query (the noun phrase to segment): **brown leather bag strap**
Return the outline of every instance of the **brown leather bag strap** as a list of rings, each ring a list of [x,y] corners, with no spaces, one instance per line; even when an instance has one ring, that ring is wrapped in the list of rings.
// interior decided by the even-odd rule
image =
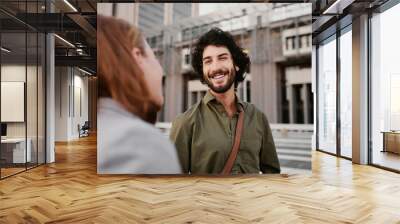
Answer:
[[[244,113],[244,109],[240,107],[240,111],[238,121],[236,125],[235,137],[233,146],[232,147],[231,152],[225,165],[221,174],[225,175],[230,174],[237,156],[239,149],[241,137],[243,129]]]

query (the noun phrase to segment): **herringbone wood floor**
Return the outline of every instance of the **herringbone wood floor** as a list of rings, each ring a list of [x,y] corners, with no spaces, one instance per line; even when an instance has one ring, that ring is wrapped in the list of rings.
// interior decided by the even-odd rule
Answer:
[[[56,144],[56,163],[40,167],[0,181],[0,223],[178,223],[386,223],[400,223],[400,175],[368,166],[351,165],[351,162],[318,152],[313,152],[313,175],[277,175],[263,176],[221,177],[157,177],[135,176],[97,176],[96,171],[96,139],[92,137],[65,144]]]

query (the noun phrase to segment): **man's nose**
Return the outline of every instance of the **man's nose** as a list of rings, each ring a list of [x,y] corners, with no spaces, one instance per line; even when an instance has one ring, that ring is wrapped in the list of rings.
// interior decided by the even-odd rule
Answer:
[[[217,61],[213,61],[210,66],[210,73],[212,74],[217,71],[220,70],[221,67],[219,62]]]

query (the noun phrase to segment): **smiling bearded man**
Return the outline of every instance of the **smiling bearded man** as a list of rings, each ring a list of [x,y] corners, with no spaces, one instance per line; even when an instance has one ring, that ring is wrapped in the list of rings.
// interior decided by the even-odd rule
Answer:
[[[249,70],[250,62],[249,58],[235,42],[230,34],[214,27],[200,38],[192,51],[192,66],[199,75],[200,80],[210,88],[203,99],[175,119],[172,125],[170,138],[175,143],[182,168],[184,173],[201,174],[229,174],[252,173],[280,173],[279,161],[270,128],[266,116],[253,105],[240,100],[235,93],[238,84],[244,80],[244,73]]]

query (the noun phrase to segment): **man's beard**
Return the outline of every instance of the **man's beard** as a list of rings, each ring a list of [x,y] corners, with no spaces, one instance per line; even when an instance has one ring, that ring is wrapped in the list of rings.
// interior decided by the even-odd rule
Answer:
[[[219,69],[216,71],[211,75],[207,75],[207,76],[205,79],[206,82],[208,86],[213,92],[218,93],[224,93],[230,89],[233,84],[234,83],[236,74],[234,69],[232,68],[230,71],[230,73],[228,69]],[[226,84],[223,86],[217,87],[213,85],[211,78],[215,76],[215,74],[218,74],[221,73],[228,76],[228,80]]]

